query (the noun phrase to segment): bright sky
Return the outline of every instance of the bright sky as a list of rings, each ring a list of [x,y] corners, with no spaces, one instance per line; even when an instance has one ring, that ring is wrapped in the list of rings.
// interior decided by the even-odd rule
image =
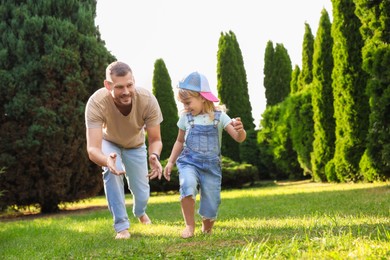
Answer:
[[[164,60],[175,91],[178,82],[188,74],[194,71],[198,71],[207,77],[213,91],[217,96],[217,61],[218,43],[221,33],[233,32],[236,36],[243,56],[246,73],[254,123],[258,126],[266,104],[263,83],[264,54],[266,45],[269,40],[273,42],[275,48],[276,43],[282,43],[287,50],[291,59],[293,69],[296,64],[301,67],[302,47],[304,32],[304,23],[308,22],[315,37],[322,9],[325,8],[332,18],[332,7],[331,0],[245,0],[241,1],[233,0],[141,0],[137,1],[119,0],[98,0],[96,22],[107,48],[116,58],[129,64],[133,71],[137,85],[151,90],[155,61],[160,58]]]

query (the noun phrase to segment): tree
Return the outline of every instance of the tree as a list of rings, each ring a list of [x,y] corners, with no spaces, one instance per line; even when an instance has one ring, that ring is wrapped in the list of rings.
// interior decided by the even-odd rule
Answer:
[[[305,23],[305,30],[303,42],[302,55],[302,67],[298,80],[298,91],[302,90],[311,83],[313,78],[312,71],[313,63],[314,41],[314,37],[311,31],[310,25],[307,23]]]
[[[295,65],[294,70],[293,69],[291,78],[290,87],[290,91],[292,95],[298,91],[298,80],[300,73],[300,67],[297,65]]]
[[[163,149],[160,158],[163,160],[168,158],[170,154],[177,137],[177,132],[173,129],[177,129],[178,113],[177,107],[174,96],[171,79],[168,72],[163,59],[157,59],[154,64],[153,85],[153,93],[156,97],[159,103],[164,119],[161,125],[161,133],[163,144]]]
[[[367,90],[370,99],[369,103],[370,107],[369,126],[367,142],[367,148],[360,164],[360,172],[367,181],[381,180],[390,178],[390,80],[390,16],[390,1],[371,1],[355,0],[357,8],[355,12],[362,22],[361,30],[365,44],[362,51],[363,57],[363,68],[369,75]]]
[[[287,51],[284,47],[283,44],[277,43],[274,50],[273,46],[273,42],[269,41],[266,46],[264,62],[264,83],[265,93],[267,101],[267,106],[275,105],[281,102],[289,95],[290,91],[291,74],[292,72],[291,61]]]
[[[227,106],[229,117],[240,117],[247,131],[253,131],[255,126],[253,121],[251,104],[249,98],[248,89],[245,70],[241,51],[235,35],[231,30],[229,33],[221,33],[218,45],[218,52],[217,75],[218,81],[217,85],[220,101]],[[222,140],[222,154],[236,161],[241,161],[240,154],[240,145],[232,139],[224,132]]]
[[[333,68],[333,59],[332,52],[333,40],[331,36],[331,24],[328,13],[325,9],[322,9],[319,25],[315,39],[314,45],[313,64],[312,104],[313,110],[314,131],[313,152],[311,158],[313,180],[320,181],[332,180],[334,177],[330,175],[327,179],[327,175],[333,173],[325,173],[325,165],[334,157],[335,133],[335,124],[333,116],[334,114],[332,80],[331,75]]]
[[[303,171],[304,175],[312,175],[312,169],[310,157],[314,147],[312,146],[314,129],[311,86],[310,85],[312,81],[312,66],[314,42],[310,27],[306,22],[305,24],[305,33],[303,38],[302,61],[302,69],[298,76],[297,92],[291,95],[289,102],[291,117],[290,115],[289,120],[291,131],[291,136],[293,149],[297,152],[298,160]]]
[[[11,205],[27,206],[33,204],[40,204],[42,213],[57,211],[59,203],[75,201],[96,195],[102,188],[102,183],[98,168],[87,159],[84,120],[84,107],[89,96],[94,90],[102,85],[106,65],[114,58],[105,48],[98,30],[94,24],[96,4],[94,0],[87,1],[65,0],[46,0],[38,2],[30,1],[2,1],[0,12],[2,19],[0,30],[2,37],[0,41],[0,78],[3,83],[0,88],[0,126],[0,152],[0,164],[6,167],[7,174],[0,175],[0,190],[5,190],[1,202],[1,208]]]
[[[365,141],[367,136],[368,126],[368,116],[369,112],[368,99],[365,93],[366,89],[366,84],[368,75],[362,70],[362,57],[361,52],[363,45],[362,37],[359,30],[361,23],[355,13],[355,5],[352,0],[332,0],[333,10],[332,36],[334,41],[333,50],[334,64],[334,68],[332,72],[334,102],[336,131],[335,152],[333,161],[335,172],[339,181],[345,182],[358,180],[359,162],[365,150]]]
[[[273,64],[274,57],[274,52],[275,52],[272,41],[268,41],[266,47],[264,57],[264,65],[263,72],[264,76],[263,81],[263,85],[265,90],[265,94],[267,105],[268,106],[270,106],[276,103],[274,100],[273,95],[272,96],[273,92],[274,72],[273,74],[274,68],[273,69],[274,63]]]

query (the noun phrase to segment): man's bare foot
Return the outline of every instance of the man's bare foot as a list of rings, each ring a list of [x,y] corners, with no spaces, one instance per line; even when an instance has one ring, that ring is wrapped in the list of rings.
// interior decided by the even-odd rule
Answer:
[[[189,226],[185,226],[187,227],[182,231],[181,237],[185,239],[190,238],[194,236],[194,227]]]
[[[202,232],[205,234],[210,234],[212,233],[212,229],[215,221],[211,219],[203,219],[202,224]]]
[[[127,229],[125,230],[118,232],[115,238],[116,239],[128,239],[130,238],[130,234],[128,230]]]
[[[143,224],[147,225],[152,224],[152,223],[147,214],[142,215],[144,216],[139,217],[139,221]]]

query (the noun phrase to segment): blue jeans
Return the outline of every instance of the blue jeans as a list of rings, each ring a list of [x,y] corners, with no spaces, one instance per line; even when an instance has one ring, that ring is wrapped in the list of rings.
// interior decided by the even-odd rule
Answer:
[[[124,149],[109,141],[103,140],[102,145],[103,154],[109,155],[112,151],[117,154],[116,163],[117,170],[126,170],[126,176],[118,176],[111,173],[107,167],[103,167],[103,174],[104,188],[108,204],[108,208],[113,216],[115,232],[119,232],[129,228],[130,224],[125,203],[124,178],[126,178],[129,189],[133,196],[133,214],[137,217],[144,215],[150,195],[149,179],[147,177],[148,171],[146,145],[132,149]]]

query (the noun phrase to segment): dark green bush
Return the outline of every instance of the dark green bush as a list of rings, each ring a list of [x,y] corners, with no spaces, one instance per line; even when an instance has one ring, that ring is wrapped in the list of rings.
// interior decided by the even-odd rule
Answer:
[[[245,163],[241,164],[230,159],[226,157],[222,157],[222,189],[227,188],[240,188],[245,185],[252,184],[257,180],[258,172],[256,167],[250,164]],[[150,183],[151,192],[156,192],[179,191],[179,182],[178,171],[175,165],[171,173],[171,179],[169,182],[164,179],[164,177],[160,180],[152,180]],[[166,166],[167,160],[164,160],[160,162],[164,168]]]

